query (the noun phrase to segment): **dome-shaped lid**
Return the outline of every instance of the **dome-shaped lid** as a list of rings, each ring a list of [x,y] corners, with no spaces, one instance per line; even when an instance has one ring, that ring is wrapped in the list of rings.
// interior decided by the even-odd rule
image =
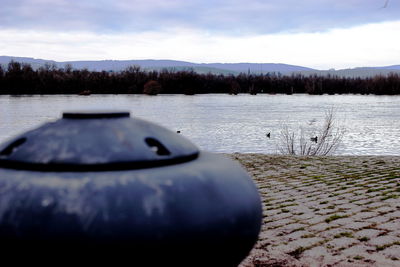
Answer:
[[[63,114],[63,118],[54,122],[48,123],[34,130],[25,133],[7,143],[0,145],[0,167],[18,169],[45,171],[100,171],[138,169],[177,164],[195,159],[199,153],[198,148],[182,136],[165,128],[146,121],[130,117],[129,112],[106,112],[67,112]]]

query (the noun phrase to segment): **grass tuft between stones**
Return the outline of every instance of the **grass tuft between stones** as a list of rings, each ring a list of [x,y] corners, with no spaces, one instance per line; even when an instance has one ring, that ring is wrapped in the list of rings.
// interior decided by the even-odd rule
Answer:
[[[358,239],[358,240],[362,242],[365,242],[370,240],[370,238],[365,236]]]
[[[325,219],[325,222],[328,223],[329,223],[335,220],[348,217],[348,215],[341,215],[335,214]]]
[[[351,238],[353,237],[353,233],[349,232],[344,232],[337,234],[333,237],[336,238],[346,237]]]

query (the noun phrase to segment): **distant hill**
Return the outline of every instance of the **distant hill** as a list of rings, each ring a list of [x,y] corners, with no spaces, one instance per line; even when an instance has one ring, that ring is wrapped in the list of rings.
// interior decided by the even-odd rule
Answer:
[[[311,71],[307,71],[295,72],[306,76],[312,75],[325,76],[329,75],[350,78],[360,78],[373,77],[379,75],[386,76],[392,73],[395,73],[400,74],[400,65],[399,68],[391,68],[394,66],[390,66],[388,67],[368,67],[348,69],[334,70],[323,70],[319,71],[317,70]]]
[[[295,74],[324,76],[329,75],[343,77],[371,77],[377,75],[387,75],[391,73],[400,73],[400,65],[396,65],[379,67],[365,67],[349,69],[333,70],[318,70],[301,66],[292,65],[277,63],[193,63],[184,61],[166,60],[110,60],[88,61],[71,61],[59,62],[50,60],[20,57],[0,56],[0,63],[4,68],[12,60],[23,63],[29,63],[35,69],[43,66],[46,64],[54,65],[59,68],[63,68],[68,64],[75,69],[87,69],[93,71],[112,71],[116,72],[121,71],[131,66],[140,66],[142,69],[151,71],[152,70],[160,71],[165,69],[171,71],[192,71],[203,74],[207,73],[229,75],[237,75],[241,73],[261,74],[272,73],[287,75]]]
[[[285,64],[265,63],[199,63],[201,64],[182,61],[168,60],[111,60],[89,61],[72,61],[58,62],[51,60],[38,59],[21,57],[0,56],[0,62],[4,67],[12,60],[23,63],[29,63],[35,69],[45,65],[47,63],[62,68],[69,64],[75,69],[80,69],[87,68],[88,70],[101,71],[121,71],[130,66],[139,66],[143,69],[148,70],[160,70],[167,69],[173,71],[188,70],[192,70],[199,73],[230,74],[236,75],[240,73],[246,73],[250,72],[255,74],[272,72],[284,74],[289,74],[295,71],[311,71],[314,69],[298,66]]]
[[[391,66],[379,67],[377,68],[385,69],[396,70],[400,70],[400,65],[393,65]]]
[[[7,66],[8,63],[13,60],[14,61],[22,63],[27,63],[31,65],[33,67],[32,68],[36,69],[40,67],[45,65],[46,63],[50,64],[54,64],[57,65],[57,63],[56,61],[48,60],[38,59],[23,57],[16,57],[4,56],[0,56],[0,63],[3,67]]]
[[[242,72],[246,73],[250,71],[252,73],[256,73],[258,74],[272,72],[284,74],[289,74],[293,72],[300,71],[314,71],[314,69],[309,68],[300,66],[292,65],[277,63],[211,63],[209,64],[201,64],[204,65],[208,65],[208,66],[220,69],[225,69],[237,72]]]

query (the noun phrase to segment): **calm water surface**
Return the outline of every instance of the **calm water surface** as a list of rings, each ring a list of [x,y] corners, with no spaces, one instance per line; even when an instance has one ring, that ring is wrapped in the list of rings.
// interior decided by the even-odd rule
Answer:
[[[64,110],[89,109],[110,109],[129,110],[133,116],[152,121],[160,124],[174,131],[180,130],[182,134],[190,139],[202,149],[214,152],[254,152],[271,154],[277,151],[278,134],[283,122],[296,129],[300,127],[314,127],[323,122],[324,111],[332,107],[336,108],[336,116],[346,130],[342,144],[336,154],[351,155],[400,155],[400,96],[325,95],[321,96],[299,95],[241,95],[235,96],[210,94],[193,96],[177,95],[148,96],[142,95],[102,95],[80,96],[61,95],[51,96],[0,96],[0,143],[17,134],[36,127],[40,124],[58,119]],[[265,136],[267,132],[271,132],[271,139]]]

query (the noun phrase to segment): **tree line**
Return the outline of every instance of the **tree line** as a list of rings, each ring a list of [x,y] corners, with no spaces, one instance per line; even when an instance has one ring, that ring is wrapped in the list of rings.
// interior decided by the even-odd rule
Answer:
[[[378,76],[366,78],[348,78],[336,76],[307,76],[299,74],[283,75],[276,73],[257,74],[243,73],[236,75],[199,74],[193,71],[173,71],[169,70],[153,71],[146,71],[136,66],[132,66],[122,71],[117,72],[105,71],[90,71],[86,69],[77,70],[68,65],[63,68],[58,68],[54,65],[47,64],[37,69],[33,69],[31,65],[12,61],[5,67],[0,66],[0,94],[16,95],[25,94],[148,94],[152,95],[159,94],[197,94],[214,93],[237,94],[241,93],[256,94],[262,93],[275,94],[293,94],[297,93],[316,94],[362,94],[393,95],[400,94],[400,75],[396,73],[385,76]]]

